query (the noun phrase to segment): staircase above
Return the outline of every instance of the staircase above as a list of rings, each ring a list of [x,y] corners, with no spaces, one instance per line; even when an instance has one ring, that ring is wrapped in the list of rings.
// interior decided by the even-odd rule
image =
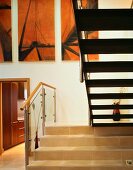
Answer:
[[[82,0],[80,4],[79,1],[73,0],[73,4],[77,31],[80,51],[81,55],[82,68],[85,81],[89,107],[91,123],[92,126],[132,126],[133,124],[133,78],[128,78],[133,71],[133,55],[128,59],[125,54],[133,54],[133,38],[124,37],[116,38],[102,38],[94,39],[88,38],[90,33],[97,31],[108,32],[106,31],[111,31],[111,35],[113,31],[124,31],[124,32],[133,30],[133,9],[82,9]],[[99,61],[90,61],[89,56],[91,54],[98,54],[106,56],[104,59],[99,59]],[[121,59],[117,60],[116,54],[122,57]],[[121,88],[126,89],[126,92],[121,92]],[[108,55],[113,54],[110,61]],[[126,75],[124,78],[124,73]]]

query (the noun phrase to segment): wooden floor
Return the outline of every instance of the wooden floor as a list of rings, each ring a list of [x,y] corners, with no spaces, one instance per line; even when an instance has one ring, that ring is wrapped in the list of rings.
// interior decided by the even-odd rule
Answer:
[[[0,170],[25,170],[24,163],[24,144],[21,144],[17,146],[7,150],[8,151],[6,151],[1,155],[0,156]]]

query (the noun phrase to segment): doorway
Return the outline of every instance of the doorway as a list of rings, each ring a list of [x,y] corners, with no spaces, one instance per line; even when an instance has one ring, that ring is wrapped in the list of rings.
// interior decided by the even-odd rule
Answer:
[[[24,112],[20,110],[20,108],[23,103],[27,98],[28,97],[30,92],[29,89],[29,78],[20,78],[18,79],[0,79],[0,87],[1,100],[0,104],[1,110],[0,108],[1,114],[0,112],[1,122],[1,129],[0,127],[1,132],[0,136],[1,142],[0,141],[1,147],[1,148],[3,151],[8,149],[23,142],[24,142]]]

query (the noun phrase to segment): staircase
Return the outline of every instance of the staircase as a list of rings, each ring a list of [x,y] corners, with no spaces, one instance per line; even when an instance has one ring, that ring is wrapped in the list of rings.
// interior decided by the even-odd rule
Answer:
[[[82,7],[79,7],[77,2],[80,1],[73,0],[74,11],[77,30],[79,44],[84,77],[85,81],[88,99],[90,113],[91,123],[92,126],[133,126],[133,116],[132,112],[133,107],[132,103],[133,95],[132,91],[133,83],[133,79],[121,78],[120,74],[129,73],[133,72],[133,61],[122,59],[123,55],[121,55],[121,61],[114,59],[113,61],[109,61],[108,56],[110,54],[133,54],[133,38],[123,38],[101,39],[86,39],[86,32],[101,31],[124,31],[133,30],[133,9],[82,9]],[[106,54],[106,60],[102,61],[89,61],[89,54]],[[115,92],[115,89],[126,88],[128,92],[121,93],[120,91]],[[113,100],[124,101],[124,103],[121,102],[113,103]],[[94,104],[96,100],[98,104]],[[114,77],[113,79],[108,77]],[[113,114],[114,111],[117,114]],[[95,75],[96,78],[94,78],[94,73]]]
[[[110,78],[110,74],[112,75],[122,73],[133,73],[133,61],[125,60],[120,61],[116,60],[112,61],[108,61],[108,55],[107,57],[107,61],[89,61],[89,57],[86,55],[93,54],[129,54],[133,53],[133,39],[126,39],[122,38],[112,39],[87,39],[83,38],[86,31],[94,31],[129,30],[133,30],[133,13],[131,9],[77,9],[77,0],[73,0],[74,11],[80,50],[84,76],[88,99],[91,122],[91,126],[49,127],[45,127],[45,136],[40,138],[40,147],[34,150],[33,159],[27,167],[27,170],[100,170],[133,170],[133,114],[129,111],[133,109],[132,101],[133,94],[129,88],[133,88],[133,79],[115,77],[114,79]],[[105,100],[126,100],[125,104],[118,103],[118,104],[111,103],[107,104],[102,104]],[[112,88],[123,88],[121,87],[127,88],[128,92],[121,93],[119,92],[114,92]],[[123,114],[122,110],[128,110],[128,112]],[[93,78],[93,74],[97,74],[97,78]],[[106,74],[106,78],[103,79],[103,74]],[[107,92],[108,88],[112,89],[111,91]],[[106,112],[110,110],[110,114]],[[116,111],[116,115],[112,114]],[[97,104],[94,103],[98,100]]]
[[[77,126],[73,126],[69,127],[46,127],[45,130],[46,135],[40,139],[40,147],[34,151],[34,160],[28,165],[27,170],[85,170],[132,170],[133,168],[133,127],[99,127]]]

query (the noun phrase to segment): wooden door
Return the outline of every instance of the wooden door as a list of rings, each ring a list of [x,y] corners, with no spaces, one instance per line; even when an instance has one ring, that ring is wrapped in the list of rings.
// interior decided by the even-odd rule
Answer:
[[[3,146],[4,150],[5,150],[13,146],[18,144],[18,119],[17,109],[18,91],[18,86],[16,82],[5,82],[7,83],[2,83],[2,103],[3,121]]]
[[[24,120],[22,119],[18,119],[18,101],[20,100],[24,100],[24,82],[28,83],[27,84],[27,87],[26,85],[28,96],[29,94],[29,79],[15,79],[11,80],[11,79],[6,80],[0,79],[1,90],[0,93],[1,95],[0,102],[1,113],[0,118],[0,122],[2,122],[0,125],[1,125],[0,130],[2,129],[2,134],[0,134],[0,153],[3,147],[4,150],[5,150],[24,141]],[[3,146],[2,145],[3,143]]]

